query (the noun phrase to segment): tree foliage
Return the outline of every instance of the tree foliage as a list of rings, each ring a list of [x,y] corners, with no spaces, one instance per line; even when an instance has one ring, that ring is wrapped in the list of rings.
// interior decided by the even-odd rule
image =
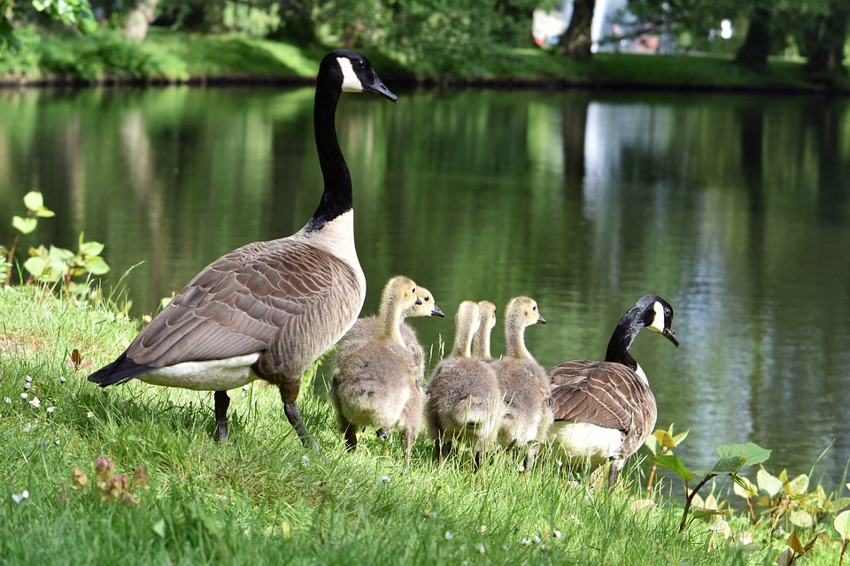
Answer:
[[[5,45],[15,47],[19,44],[15,37],[15,25],[16,21],[42,18],[76,28],[83,33],[91,33],[98,27],[88,0],[31,0],[23,2],[16,2],[12,0],[0,0],[0,47]]]

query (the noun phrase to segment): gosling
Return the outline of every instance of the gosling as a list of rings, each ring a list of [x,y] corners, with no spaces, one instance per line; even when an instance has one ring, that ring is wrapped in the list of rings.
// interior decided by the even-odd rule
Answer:
[[[544,368],[535,360],[526,347],[524,341],[525,328],[535,324],[545,324],[546,320],[539,314],[537,303],[529,297],[522,296],[511,299],[508,303],[505,312],[506,354],[501,360],[492,363],[504,395],[504,414],[497,435],[499,445],[511,449],[528,448],[523,470],[528,471],[532,466],[539,442],[545,439],[546,432],[553,421],[553,413],[549,402],[550,391],[549,378]]]
[[[347,451],[355,450],[357,445],[357,432],[361,427],[394,428],[402,431],[402,443],[405,454],[404,474],[409,470],[412,443],[416,434],[421,430],[424,395],[418,376],[418,367],[401,334],[401,319],[404,312],[421,303],[416,293],[416,285],[410,278],[399,276],[390,280],[383,291],[378,317],[379,334],[358,347],[345,350],[337,353],[334,377],[329,395],[337,413],[340,430],[344,433]]]
[[[473,464],[476,471],[480,466],[481,454],[494,439],[500,424],[501,415],[502,393],[494,370],[481,360],[471,357],[471,344],[473,336],[479,326],[480,306],[473,301],[463,301],[456,315],[456,331],[453,349],[450,356],[438,364],[428,385],[428,399],[426,403],[425,416],[429,436],[435,443],[435,451],[441,464],[451,450],[452,441],[460,441],[472,445],[474,450]]]

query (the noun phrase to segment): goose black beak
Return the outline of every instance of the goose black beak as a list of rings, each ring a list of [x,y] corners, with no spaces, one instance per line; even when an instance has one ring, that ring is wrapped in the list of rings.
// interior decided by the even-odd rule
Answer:
[[[397,103],[398,101],[398,97],[388,89],[381,79],[376,76],[374,82],[370,85],[365,87],[363,91],[376,94],[392,102]]]
[[[538,324],[545,324],[547,323],[546,319],[539,315],[538,314],[538,318],[536,322]]]
[[[445,317],[445,315],[443,311],[435,304],[431,312],[431,316]]]
[[[664,336],[669,340],[677,347],[679,347],[679,342],[673,330],[668,328],[663,331],[662,334]]]

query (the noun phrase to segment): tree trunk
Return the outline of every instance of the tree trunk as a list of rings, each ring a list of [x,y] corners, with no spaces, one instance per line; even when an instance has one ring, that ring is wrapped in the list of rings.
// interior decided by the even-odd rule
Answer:
[[[140,41],[144,40],[148,31],[149,23],[153,21],[158,0],[134,0],[133,4],[128,16],[124,31],[127,38]]]
[[[736,54],[735,62],[757,70],[766,70],[768,57],[770,53],[771,33],[770,35],[771,13],[768,7],[764,5],[758,5],[750,17],[746,38]]]
[[[850,22],[850,7],[845,0],[832,0],[829,4],[829,11],[827,15],[816,16],[814,20],[805,27],[801,43],[801,50],[807,58],[806,69],[811,73],[821,75],[833,75],[842,74],[846,72],[843,66],[844,48],[848,35],[848,22]]]
[[[581,61],[589,61],[592,57],[592,46],[591,27],[596,0],[574,0],[572,16],[568,27],[562,38],[563,53],[568,57]]]

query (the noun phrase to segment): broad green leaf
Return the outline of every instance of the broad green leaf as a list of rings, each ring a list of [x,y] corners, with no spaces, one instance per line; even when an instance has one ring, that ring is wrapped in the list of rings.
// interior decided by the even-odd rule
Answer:
[[[711,472],[718,474],[728,474],[740,472],[745,464],[746,459],[742,456],[725,456],[715,463],[711,470]]]
[[[784,490],[791,495],[803,495],[807,493],[809,484],[809,478],[806,474],[801,474],[789,482],[784,486]]]
[[[675,473],[686,482],[691,481],[696,475],[685,467],[677,456],[669,454],[658,455],[655,460],[658,464],[669,469]]]
[[[783,487],[783,482],[763,469],[761,469],[757,474],[757,482],[760,490],[770,497],[773,498],[780,493]]]
[[[88,290],[87,284],[74,282],[73,281],[69,283],[68,289],[71,293],[77,295],[82,295],[86,294]]]
[[[32,191],[23,196],[23,201],[28,210],[35,212],[44,207],[43,197],[41,192],[36,191]],[[34,6],[37,2],[33,2]]]
[[[675,447],[675,442],[672,436],[666,431],[658,429],[652,434],[658,442],[661,448],[671,448]]]
[[[807,512],[801,509],[796,509],[789,514],[789,521],[796,526],[807,529],[812,527],[814,523],[812,516]]]
[[[763,448],[753,443],[722,445],[717,448],[717,453],[722,458],[726,458],[734,456],[741,457],[745,459],[744,465],[753,465],[762,463],[770,457],[771,451]]]
[[[687,430],[675,436],[674,435],[673,440],[676,446],[677,446],[682,443],[689,434],[690,430]]]
[[[106,262],[102,258],[98,257],[95,257],[86,259],[85,266],[88,271],[94,275],[102,275],[109,272],[110,268]]]
[[[828,512],[833,513],[840,511],[850,505],[850,497],[843,497],[830,501],[824,505]]]
[[[41,277],[47,268],[48,266],[48,262],[46,258],[40,257],[31,257],[24,262],[24,268],[35,277]]]
[[[99,256],[102,252],[104,248],[104,244],[97,242],[91,241],[93,242],[87,242],[81,243],[79,250],[79,255]]]
[[[743,498],[748,499],[757,495],[758,493],[758,487],[754,484],[746,477],[735,474],[733,476],[734,483],[733,488],[734,493]]]
[[[52,259],[63,262],[70,262],[70,260],[74,259],[75,255],[73,252],[67,249],[57,247],[51,245],[48,256]]]
[[[23,234],[28,234],[32,232],[37,226],[38,221],[34,218],[25,218],[15,215],[12,220],[12,224],[14,228]]]
[[[850,537],[850,511],[844,511],[834,518],[834,526],[836,530],[842,538],[842,540],[848,540]]]
[[[35,216],[45,218],[54,217],[55,213],[51,210],[45,207],[43,207],[38,210],[35,212]]]
[[[644,444],[650,451],[654,456],[658,454],[658,442],[654,435],[649,435]]]

